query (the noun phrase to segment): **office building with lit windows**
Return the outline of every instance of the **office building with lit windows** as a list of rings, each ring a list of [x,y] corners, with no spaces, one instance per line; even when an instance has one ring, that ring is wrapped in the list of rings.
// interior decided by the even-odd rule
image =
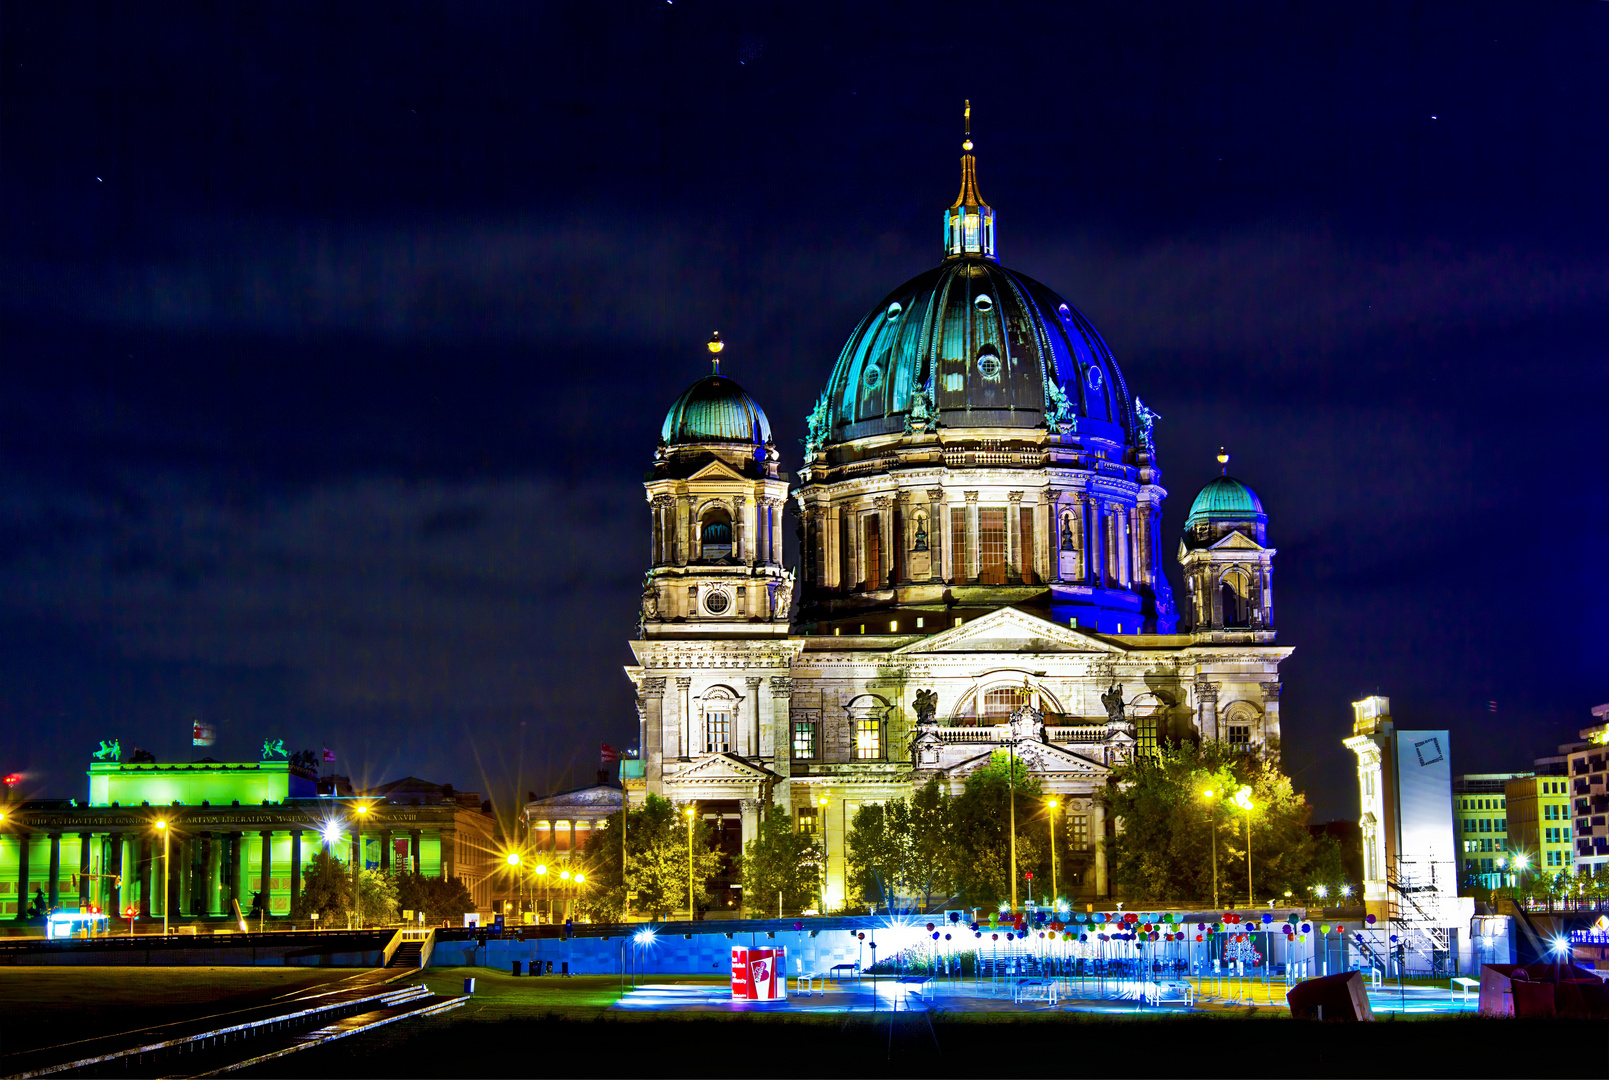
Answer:
[[[1561,771],[1558,775],[1537,775],[1510,780],[1505,785],[1508,819],[1508,833],[1511,856],[1524,856],[1529,872],[1557,873],[1574,869],[1574,833],[1569,779]]]
[[[1496,888],[1514,886],[1517,880],[1509,864],[1506,786],[1509,781],[1533,777],[1534,773],[1497,773],[1493,774],[1466,774],[1453,778],[1453,808],[1455,839],[1458,854],[1460,892],[1467,895]]]
[[[1609,864],[1609,800],[1609,702],[1592,708],[1592,714],[1600,722],[1579,732],[1585,745],[1579,745],[1567,755],[1567,766],[1576,845],[1574,860],[1578,872],[1598,874]]]

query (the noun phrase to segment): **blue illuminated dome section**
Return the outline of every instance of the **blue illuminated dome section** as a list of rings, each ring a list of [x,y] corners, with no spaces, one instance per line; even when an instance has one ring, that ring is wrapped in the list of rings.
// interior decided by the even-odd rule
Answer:
[[[667,412],[661,431],[661,440],[668,445],[713,442],[746,443],[757,448],[764,447],[772,438],[769,422],[762,408],[736,381],[713,373],[700,379],[679,396]]]
[[[1133,443],[1135,421],[1128,386],[1106,343],[1084,315],[1049,287],[982,256],[963,256],[918,275],[888,294],[863,318],[843,348],[825,392],[829,425],[827,445],[903,431],[915,391],[925,391],[942,428],[1044,429],[1058,413],[1058,393],[1068,404],[1061,417],[1076,419],[1079,432],[1126,446]]]

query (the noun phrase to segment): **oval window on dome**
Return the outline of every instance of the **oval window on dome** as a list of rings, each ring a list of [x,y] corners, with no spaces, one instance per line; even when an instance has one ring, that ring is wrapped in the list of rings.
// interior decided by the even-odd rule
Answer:
[[[987,312],[993,309],[994,303],[991,296],[987,294],[981,294],[973,300],[975,308],[980,312]]]
[[[895,302],[890,304],[886,312],[886,319],[891,322],[898,320],[902,313],[902,304]]]
[[[882,372],[876,365],[869,366],[864,370],[862,379],[864,387],[868,390],[875,390],[880,384],[882,380]]]
[[[1104,378],[1102,371],[1097,367],[1092,367],[1088,370],[1087,377],[1087,382],[1090,388],[1097,391],[1101,389]]]
[[[1061,318],[1065,321],[1071,321],[1071,312],[1069,306],[1064,302],[1059,305],[1058,312]]]
[[[977,361],[978,370],[984,379],[993,381],[1000,379],[1002,368],[999,356],[991,349],[986,349],[979,354]]]

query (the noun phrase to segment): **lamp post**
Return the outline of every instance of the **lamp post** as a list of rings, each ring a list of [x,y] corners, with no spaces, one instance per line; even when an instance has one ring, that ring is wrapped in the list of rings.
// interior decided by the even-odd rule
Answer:
[[[569,917],[570,902],[569,901],[571,873],[567,868],[560,871],[561,887],[565,905],[564,913],[567,921]]]
[[[826,893],[829,863],[828,858],[828,837],[827,820],[829,801],[829,797],[824,794],[817,798],[817,805],[821,808],[820,821],[820,829],[822,844],[822,853],[821,916],[826,916],[828,910],[826,899]]]
[[[685,809],[688,843],[688,867],[689,881],[688,886],[689,908],[689,921],[696,921],[696,912],[694,898],[693,860],[693,827],[695,812],[694,806],[690,805]]]
[[[1213,789],[1208,789],[1203,792],[1202,798],[1207,801],[1209,809],[1208,813],[1211,837],[1213,890],[1215,911],[1220,908],[1216,848],[1216,802],[1217,792]]]
[[[534,872],[542,881],[544,892],[544,902],[550,904],[549,898],[547,873],[549,868],[544,864],[539,864],[534,868]],[[551,924],[551,911],[549,905],[549,920]]]
[[[353,822],[354,831],[352,900],[353,908],[353,924],[355,929],[361,929],[360,879],[359,874],[362,858],[362,838],[361,823],[369,808],[363,804],[358,804],[355,808],[356,817]]]
[[[1248,890],[1248,905],[1255,905],[1252,881],[1251,833],[1251,814],[1255,807],[1251,797],[1252,789],[1248,786],[1242,786],[1236,793],[1232,801],[1244,814],[1246,825]]]
[[[1047,802],[1049,813],[1047,817],[1049,828],[1052,880],[1051,881],[1051,903],[1053,915],[1057,909],[1057,875],[1056,852],[1054,838],[1054,822],[1055,812],[1059,804],[1058,799],[1052,798]]]
[[[165,938],[169,932],[169,869],[170,835],[168,824],[165,820],[157,820],[156,827],[163,837],[163,872],[162,876],[163,884],[162,890],[163,932]]]
[[[506,857],[506,863],[515,874],[516,888],[516,901],[518,912],[523,922],[523,875],[519,869],[522,860],[519,852],[509,852]]]

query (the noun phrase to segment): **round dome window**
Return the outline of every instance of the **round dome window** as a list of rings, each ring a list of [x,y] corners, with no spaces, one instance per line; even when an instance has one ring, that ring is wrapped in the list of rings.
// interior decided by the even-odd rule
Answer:
[[[890,304],[886,312],[886,319],[891,322],[898,320],[902,312],[902,304],[895,302]]]
[[[975,298],[974,303],[975,308],[980,312],[987,312],[991,310],[994,305],[992,298],[987,294],[981,294]]]
[[[999,380],[1002,368],[1000,358],[992,351],[984,351],[978,356],[977,363],[979,372],[986,380]]]
[[[713,615],[720,615],[725,613],[730,605],[730,599],[724,591],[711,590],[705,593],[704,606],[707,612]]]
[[[1099,390],[1103,382],[1103,372],[1097,367],[1092,367],[1088,370],[1087,379],[1087,383],[1092,390]]]
[[[864,371],[862,380],[864,385],[867,390],[874,390],[879,386],[882,380],[882,372],[877,366],[869,366]]]

